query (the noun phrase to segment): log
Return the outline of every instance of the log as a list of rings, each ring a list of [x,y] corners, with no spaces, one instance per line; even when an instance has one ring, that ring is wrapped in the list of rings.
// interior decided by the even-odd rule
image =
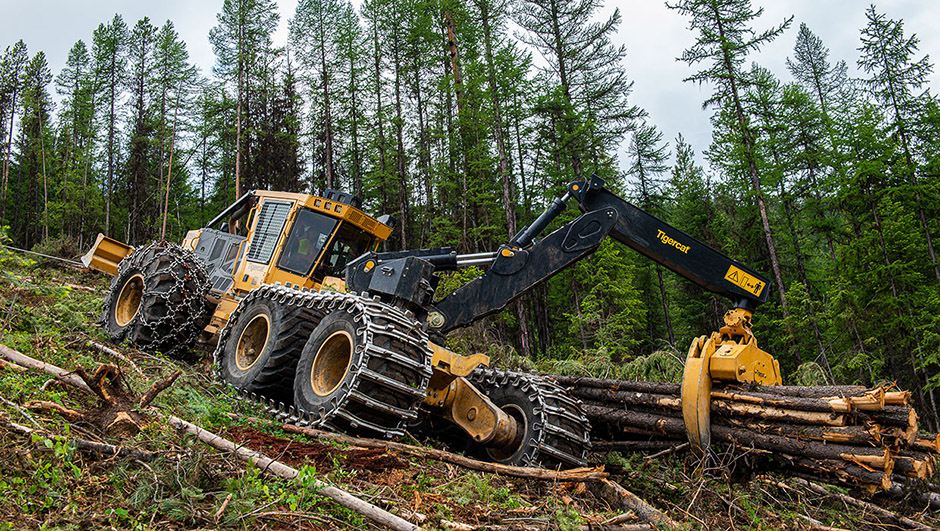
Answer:
[[[193,435],[214,448],[235,453],[242,460],[255,463],[261,469],[287,479],[296,479],[300,476],[297,470],[256,452],[247,449],[175,416],[156,413],[175,427]],[[347,492],[319,480],[313,479],[313,486],[322,494],[332,499],[341,505],[379,523],[397,531],[419,531],[421,528],[401,518],[351,495]],[[45,363],[17,352],[0,344],[0,356],[26,367],[42,370],[62,378],[63,381],[93,394],[90,388],[79,378],[53,365]]]
[[[793,467],[812,472],[813,478],[824,478],[828,477],[835,481],[854,486],[862,487],[871,494],[879,490],[887,490],[893,485],[891,474],[878,470],[874,470],[855,464],[837,460],[817,459],[806,458],[801,456],[786,455],[782,454],[778,456],[787,461]]]
[[[889,451],[883,448],[870,448],[838,444],[831,444],[813,441],[794,440],[778,435],[756,433],[745,429],[735,428],[712,423],[712,440],[757,448],[771,451],[820,459],[832,459],[863,463],[867,466],[884,470],[888,469],[892,462]],[[585,413],[592,422],[609,422],[647,429],[653,434],[666,433],[685,436],[685,425],[681,418],[624,410],[616,410],[594,406],[583,406]]]
[[[845,503],[876,514],[882,517],[912,529],[928,531],[933,528],[925,525],[882,508],[876,505],[839,493],[832,492],[824,487],[813,482],[798,478],[793,478],[792,481],[801,486],[821,495],[834,497]]]
[[[868,411],[877,411],[885,408],[885,395],[883,389],[879,388],[867,392],[861,396],[847,397],[814,398],[810,397],[792,397],[762,393],[739,391],[713,390],[711,395],[713,399],[722,399],[734,402],[743,402],[763,406],[804,411],[846,413],[856,409]]]
[[[935,459],[931,454],[907,450],[902,450],[895,456],[896,464],[894,471],[897,474],[916,479],[924,479],[933,475],[936,470],[935,465]]]
[[[737,389],[753,392],[795,397],[817,398],[861,396],[870,389],[863,386],[853,385],[831,386],[767,386],[755,384],[736,383],[732,384],[717,385],[716,388],[733,389]]]
[[[607,478],[608,474],[604,472],[603,466],[595,468],[579,468],[559,471],[532,467],[519,467],[480,461],[446,451],[430,448],[424,448],[397,442],[367,439],[288,424],[280,426],[284,431],[332,441],[340,442],[360,447],[383,449],[389,451],[395,451],[415,456],[432,459],[479,471],[522,478],[558,482],[580,482],[599,481]]]
[[[907,429],[912,426],[916,427],[918,418],[916,413],[911,406],[886,406],[883,411],[876,411],[872,412],[858,413],[857,416],[863,420],[871,419],[883,426],[894,426]],[[914,433],[916,434],[916,428]]]
[[[930,491],[926,489],[922,481],[909,479],[902,476],[892,476],[893,484],[891,488],[886,490],[885,494],[895,499],[910,499],[919,504],[929,509],[940,511],[940,493]]]
[[[870,446],[880,443],[881,435],[878,431],[864,426],[855,425],[841,426],[817,426],[767,421],[755,422],[743,419],[719,419],[712,419],[717,423],[755,431],[759,433],[766,433],[784,436],[789,438],[822,441],[861,446]]]
[[[576,389],[590,387],[608,389],[615,391],[621,391],[638,392],[677,396],[681,393],[680,384],[671,383],[649,382],[641,382],[583,377],[575,377],[552,375],[542,375],[553,380],[561,386],[572,387]]]
[[[99,351],[123,361],[133,368],[142,378],[144,375],[140,368],[128,357],[114,349],[111,348],[94,341],[88,341],[87,344]]]
[[[95,394],[87,384],[78,376],[53,365],[48,364],[20,353],[0,343],[0,357],[24,367],[44,371],[56,377],[56,379],[63,382],[76,387],[89,394]]]
[[[885,405],[900,406],[908,405],[910,400],[911,395],[911,391],[892,391],[890,392],[885,392]]]
[[[619,483],[606,479],[592,485],[592,490],[600,497],[609,503],[612,508],[631,511],[641,518],[656,525],[657,528],[680,529],[679,524],[668,516],[623,487]]]
[[[711,409],[716,416],[725,416],[730,417],[743,416],[767,420],[774,420],[784,422],[832,426],[845,426],[847,422],[845,414],[813,411],[804,411],[762,406],[744,403],[738,403],[721,400],[712,400]]]
[[[912,447],[922,450],[933,452],[940,453],[940,434],[919,434],[911,444]]]

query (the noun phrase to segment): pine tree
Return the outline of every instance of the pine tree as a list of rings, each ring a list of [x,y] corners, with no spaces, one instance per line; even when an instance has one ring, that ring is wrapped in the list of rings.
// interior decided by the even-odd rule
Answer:
[[[903,21],[890,20],[877,12],[873,4],[866,12],[868,24],[862,31],[861,57],[858,61],[859,66],[872,77],[866,80],[866,84],[876,99],[889,110],[892,116],[892,133],[896,135],[906,167],[899,170],[910,179],[914,194],[915,203],[936,279],[940,282],[940,270],[922,198],[922,192],[918,177],[919,163],[914,158],[913,146],[915,134],[913,122],[923,104],[921,98],[912,93],[924,85],[933,69],[927,55],[914,62],[913,55],[917,53],[919,40],[915,34],[909,38],[904,36]]]
[[[236,96],[236,129],[235,148],[236,156],[234,172],[235,195],[240,197],[242,186],[242,161],[250,155],[244,152],[246,143],[244,135],[245,123],[245,113],[249,111],[251,103],[248,98],[253,81],[251,77],[260,60],[261,56],[271,48],[271,35],[276,28],[279,18],[275,3],[271,0],[224,0],[221,11],[217,15],[218,25],[211,29],[209,38],[217,58],[214,72],[230,83],[234,83]],[[250,186],[255,176],[249,175],[246,181]]]
[[[620,11],[616,8],[609,19],[593,23],[593,18],[602,5],[601,0],[521,0],[516,7],[515,20],[528,32],[519,36],[523,41],[538,50],[548,62],[542,73],[552,82],[547,90],[554,102],[548,102],[546,107],[559,130],[555,140],[565,151],[560,157],[576,176],[582,174],[585,163],[598,167],[615,145],[632,127],[635,119],[642,117],[644,111],[626,103],[633,84],[627,80],[622,64],[626,51],[624,46],[617,47],[610,41],[621,21]]]
[[[37,52],[30,60],[23,70],[21,108],[22,121],[18,151],[18,174],[25,178],[26,182],[20,181],[17,185],[14,218],[20,222],[14,226],[14,232],[22,245],[27,248],[49,237],[49,176],[47,172],[52,162],[47,155],[46,147],[51,145],[51,136],[50,119],[52,108],[52,101],[47,89],[48,84],[52,82],[52,75],[49,69],[43,52]]]
[[[0,63],[0,115],[0,137],[6,137],[0,150],[3,154],[2,181],[0,185],[0,219],[7,220],[6,212],[7,194],[9,182],[9,169],[12,152],[14,125],[17,111],[18,97],[22,90],[22,75],[28,60],[27,47],[20,39],[12,48],[7,47]]]
[[[120,112],[123,84],[125,77],[124,69],[126,62],[127,28],[121,16],[116,14],[109,25],[102,24],[94,31],[92,53],[94,64],[94,75],[102,90],[102,103],[105,113],[107,162],[105,184],[105,209],[104,232],[107,235],[111,234],[111,220],[112,200],[120,139],[117,127],[120,120]],[[98,85],[94,90],[98,93]]]
[[[772,41],[788,27],[793,17],[788,18],[780,25],[755,35],[749,25],[762,14],[763,9],[753,10],[750,0],[681,0],[667,6],[690,18],[690,29],[698,32],[695,44],[683,52],[681,60],[693,66],[699,63],[707,63],[706,67],[684,80],[700,84],[711,83],[716,87],[714,93],[704,102],[703,107],[728,105],[732,114],[732,133],[743,146],[742,153],[759,212],[775,281],[778,287],[781,307],[785,307],[784,284],[758,169],[756,146],[756,133],[750,123],[742,99],[743,93],[753,82],[747,72],[742,70],[741,66],[749,53]]]
[[[84,42],[79,40],[71,48],[66,65],[56,78],[57,92],[63,100],[59,117],[59,133],[58,150],[61,161],[60,176],[60,210],[61,232],[80,239],[85,215],[91,215],[85,211],[87,188],[87,171],[91,161],[94,136],[94,117],[92,67],[90,55]]]
[[[669,156],[668,145],[662,143],[663,135],[652,125],[644,123],[637,127],[630,142],[628,149],[630,163],[628,174],[633,177],[636,189],[635,193],[639,200],[639,206],[656,217],[664,217],[664,206],[665,199],[661,175],[669,169],[666,163]],[[657,276],[662,313],[670,346],[675,344],[675,336],[669,309],[669,305],[661,265],[648,264],[648,271],[654,268]],[[652,326],[651,327],[651,342],[655,339]],[[649,318],[651,326],[654,320]]]

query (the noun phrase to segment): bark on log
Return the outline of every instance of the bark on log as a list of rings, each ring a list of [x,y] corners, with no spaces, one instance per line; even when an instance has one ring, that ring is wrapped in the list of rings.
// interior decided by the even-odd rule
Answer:
[[[719,385],[715,388],[732,389],[738,389],[753,392],[795,397],[816,398],[841,397],[861,396],[870,389],[863,386],[852,385],[836,386],[768,386],[753,384],[745,384],[737,383],[735,384],[726,384],[723,386]]]
[[[37,400],[39,401],[31,401],[25,404],[26,409],[33,411],[41,412],[45,413],[52,412],[62,416],[72,422],[80,421],[85,419],[85,415],[78,411],[59,404],[54,402]]]
[[[378,448],[436,460],[479,471],[522,478],[560,482],[578,482],[601,481],[609,476],[601,467],[572,469],[559,471],[528,467],[518,467],[480,461],[442,450],[414,446],[396,442],[361,438],[288,424],[280,426],[284,431],[367,448]]]
[[[754,422],[748,419],[712,419],[717,423],[755,431],[759,433],[766,433],[784,436],[789,438],[832,442],[850,445],[869,446],[880,443],[882,435],[876,430],[857,425],[841,426],[816,426],[787,423],[781,423],[769,421]]]

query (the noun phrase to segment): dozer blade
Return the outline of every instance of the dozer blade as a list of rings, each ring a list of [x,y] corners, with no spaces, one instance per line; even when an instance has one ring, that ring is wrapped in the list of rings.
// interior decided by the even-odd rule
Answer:
[[[88,268],[108,274],[112,276],[116,276],[118,272],[118,264],[135,249],[133,247],[99,233],[95,242],[91,249],[81,258],[81,262]]]

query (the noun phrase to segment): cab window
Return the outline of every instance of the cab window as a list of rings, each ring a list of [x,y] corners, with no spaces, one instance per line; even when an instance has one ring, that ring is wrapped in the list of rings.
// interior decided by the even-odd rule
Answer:
[[[329,240],[330,236],[337,224],[337,220],[305,208],[298,211],[289,236],[277,264],[279,268],[301,276],[308,276],[319,254]]]
[[[370,250],[374,244],[374,237],[348,222],[341,225],[336,236],[329,245],[317,269],[315,276],[320,279],[326,276],[344,277],[346,264]]]

